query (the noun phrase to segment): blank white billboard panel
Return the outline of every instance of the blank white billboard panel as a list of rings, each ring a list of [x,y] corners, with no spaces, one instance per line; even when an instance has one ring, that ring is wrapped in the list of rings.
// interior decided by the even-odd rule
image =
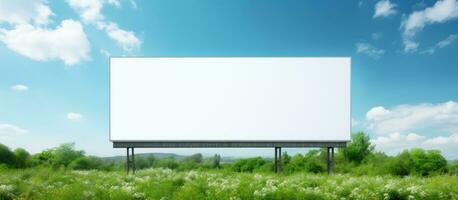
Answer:
[[[350,141],[351,124],[350,101],[350,58],[267,57],[184,57],[154,57],[124,58],[110,58],[110,141],[119,141],[322,141]]]

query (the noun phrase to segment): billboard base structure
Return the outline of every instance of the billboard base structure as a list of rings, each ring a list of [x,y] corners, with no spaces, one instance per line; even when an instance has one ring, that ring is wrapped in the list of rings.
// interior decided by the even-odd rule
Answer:
[[[274,148],[275,152],[274,163],[274,171],[278,174],[281,170],[282,166],[282,158],[281,147],[292,148],[299,148],[303,147],[316,148],[327,148],[327,174],[333,174],[334,168],[334,148],[346,147],[347,141],[296,141],[180,141],[182,142],[174,141],[157,141],[151,142],[141,141],[125,141],[119,142],[113,142],[113,148],[127,148],[127,160],[126,165],[127,173],[131,172],[135,174],[135,161],[134,148]]]

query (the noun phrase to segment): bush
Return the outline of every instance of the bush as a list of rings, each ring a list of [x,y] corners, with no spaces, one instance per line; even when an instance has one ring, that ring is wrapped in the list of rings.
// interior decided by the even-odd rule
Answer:
[[[458,161],[455,161],[451,163],[448,167],[448,173],[451,175],[458,176]]]
[[[31,158],[30,154],[24,149],[22,148],[18,148],[14,150],[15,160],[15,166],[18,168],[23,168],[31,166]]]
[[[266,164],[266,161],[260,157],[256,157],[254,158],[240,159],[236,161],[235,162],[232,167],[233,170],[237,172],[251,172],[256,171]]]
[[[155,162],[154,166],[156,167],[172,169],[176,169],[179,166],[176,160],[172,157],[168,157],[168,158],[161,159],[156,162]]]
[[[5,164],[7,166],[11,167],[15,166],[15,156],[13,152],[6,146],[0,143],[0,164]]]

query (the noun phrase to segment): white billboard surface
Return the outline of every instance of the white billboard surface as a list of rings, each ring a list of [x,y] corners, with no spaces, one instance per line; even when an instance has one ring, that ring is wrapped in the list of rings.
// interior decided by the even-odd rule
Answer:
[[[331,58],[287,57],[132,57],[110,57],[110,141],[270,141],[350,141],[351,123],[351,82],[351,60],[346,57]]]

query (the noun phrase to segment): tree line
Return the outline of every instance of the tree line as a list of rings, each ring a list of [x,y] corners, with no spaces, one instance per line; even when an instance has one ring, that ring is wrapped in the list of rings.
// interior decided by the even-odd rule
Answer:
[[[335,173],[348,173],[356,175],[385,175],[406,176],[410,175],[421,176],[441,175],[443,174],[458,175],[458,161],[448,162],[438,150],[427,150],[416,148],[404,151],[394,156],[389,156],[382,152],[375,151],[368,135],[363,132],[352,134],[352,139],[346,148],[338,149],[335,156]],[[13,151],[5,145],[0,144],[0,168],[16,168],[45,167],[84,170],[104,170],[108,171],[119,170],[124,170],[126,164],[124,160],[113,160],[92,156],[87,156],[84,151],[76,150],[74,144],[68,143],[32,155],[22,148],[18,148]],[[274,166],[274,160],[259,157],[239,159],[228,162],[222,162],[221,156],[217,154],[211,157],[205,157],[201,154],[195,154],[181,159],[170,157],[160,159],[153,156],[136,157],[135,162],[137,170],[154,167],[167,168],[178,170],[214,170],[244,172],[248,173],[255,172],[273,172]],[[326,149],[313,149],[304,154],[289,155],[285,152],[282,158],[282,173],[288,174],[304,172],[309,173],[326,173]]]

